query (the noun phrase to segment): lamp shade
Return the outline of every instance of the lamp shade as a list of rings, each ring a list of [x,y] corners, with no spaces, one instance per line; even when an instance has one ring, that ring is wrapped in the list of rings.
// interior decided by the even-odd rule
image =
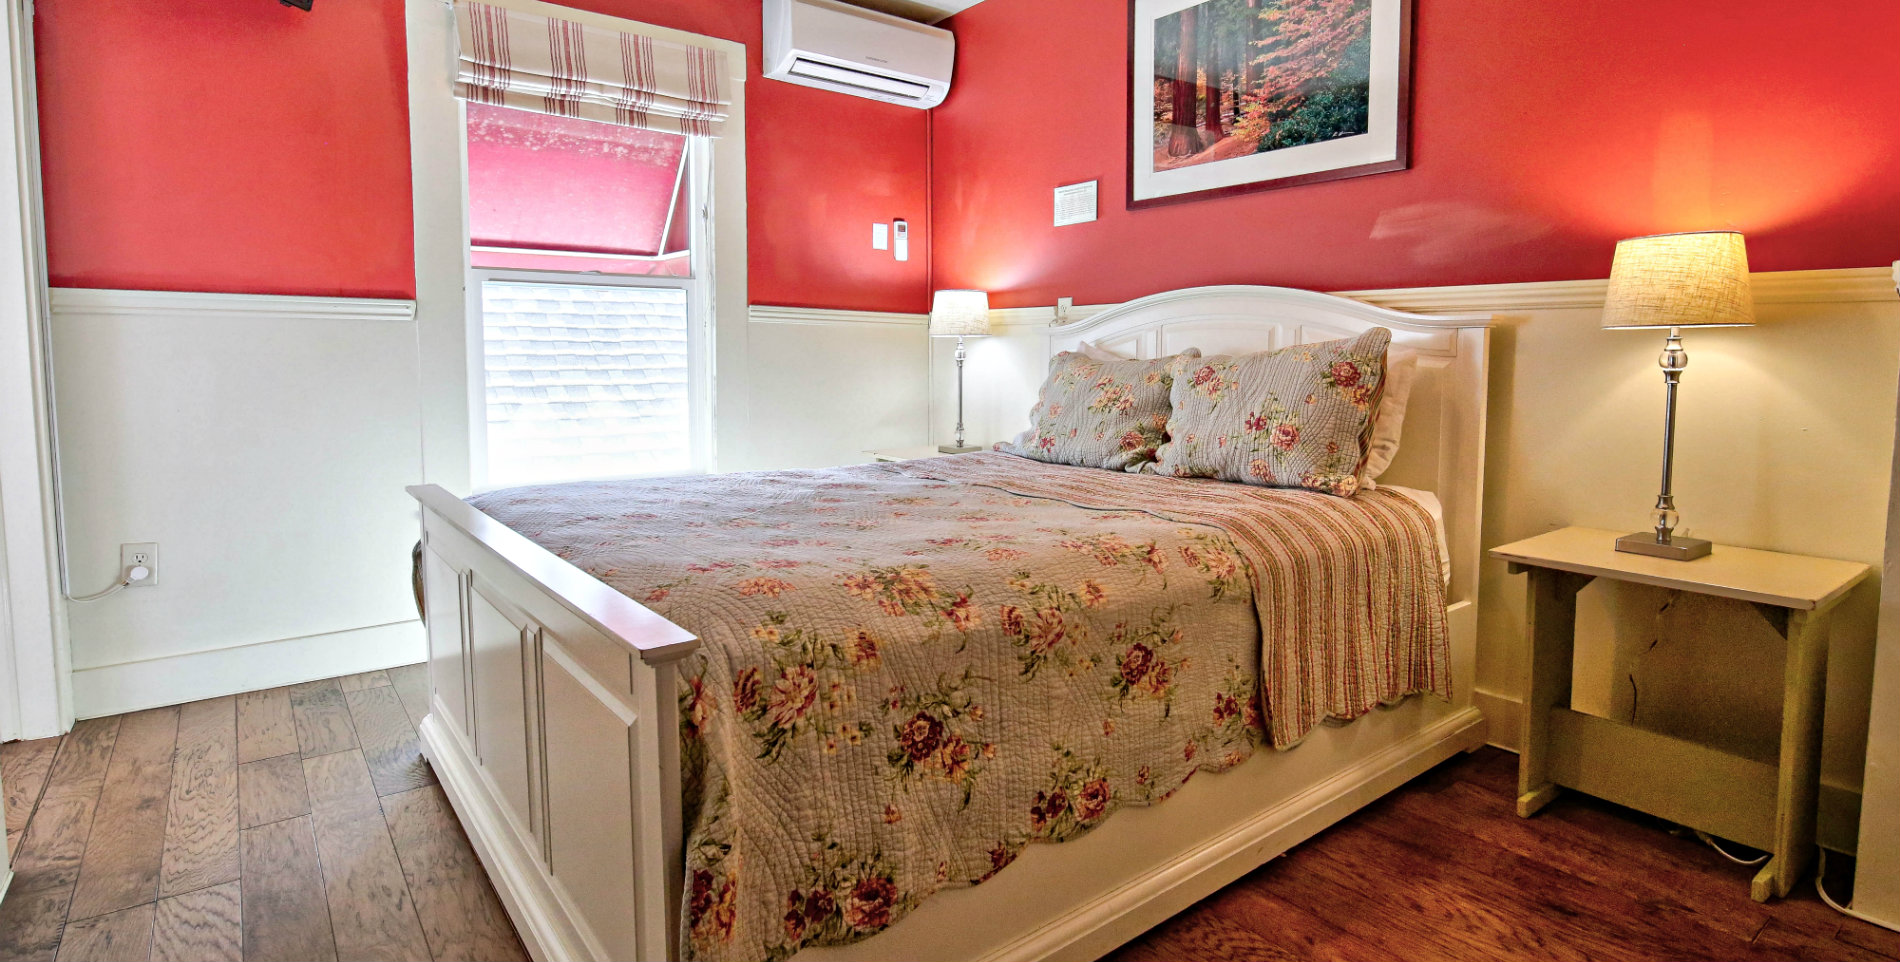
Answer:
[[[929,324],[929,335],[937,337],[958,336],[981,336],[990,334],[988,297],[986,292],[975,290],[937,290],[934,295]]]
[[[1749,326],[1755,322],[1744,236],[1731,230],[1646,236],[1621,240],[1616,248],[1602,323],[1603,328],[1660,328],[1708,326]]]

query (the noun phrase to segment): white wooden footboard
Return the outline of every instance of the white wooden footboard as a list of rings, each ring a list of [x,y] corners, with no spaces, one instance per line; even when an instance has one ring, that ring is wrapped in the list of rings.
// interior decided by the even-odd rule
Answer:
[[[697,638],[489,518],[436,485],[408,488],[422,506],[422,569],[430,654],[431,712],[421,727],[423,747],[535,959],[677,959],[677,917],[683,867],[675,663],[698,647]]]

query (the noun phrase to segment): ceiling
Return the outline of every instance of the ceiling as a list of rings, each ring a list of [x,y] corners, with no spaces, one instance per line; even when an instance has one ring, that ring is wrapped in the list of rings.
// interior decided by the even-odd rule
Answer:
[[[976,4],[981,0],[845,0],[854,5],[887,13],[926,23],[935,23]]]

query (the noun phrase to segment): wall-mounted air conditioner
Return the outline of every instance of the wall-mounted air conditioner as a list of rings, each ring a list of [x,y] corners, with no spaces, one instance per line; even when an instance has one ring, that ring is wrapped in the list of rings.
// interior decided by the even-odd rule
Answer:
[[[956,45],[952,32],[832,0],[764,0],[764,69],[765,77],[922,109],[937,106],[948,95]]]

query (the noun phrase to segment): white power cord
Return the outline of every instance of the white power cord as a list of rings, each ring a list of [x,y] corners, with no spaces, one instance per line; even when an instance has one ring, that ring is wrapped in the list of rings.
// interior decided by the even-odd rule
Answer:
[[[1828,852],[1826,848],[1817,846],[1819,853],[1819,861],[1814,879],[1816,892],[1824,903],[1841,914],[1885,928],[1891,928],[1891,923],[1879,920],[1853,910],[1836,902],[1825,889],[1824,881],[1826,870]]]
[[[1886,928],[1888,924],[1869,917],[1835,901],[1827,891],[1825,885],[1828,851],[1825,847],[1817,846],[1818,860],[1814,878],[1814,887],[1819,898],[1829,907],[1841,914]],[[1695,835],[1728,860],[1739,865],[1750,866],[1762,864],[1771,856],[1767,853],[1751,860],[1741,859],[1728,852],[1712,837],[1700,830],[1695,830]]]
[[[107,589],[90,595],[74,597],[68,595],[68,600],[75,603],[90,603],[102,600],[138,582],[146,580],[151,574],[150,569],[143,565],[134,565],[125,570],[120,581]]]
[[[1768,860],[1770,856],[1767,852],[1753,859],[1744,859],[1730,853],[1709,834],[1700,830],[1693,830],[1696,836],[1729,861],[1737,865],[1748,866],[1760,865]]]
[[[1841,914],[1885,928],[1890,927],[1888,923],[1871,918],[1835,901],[1827,891],[1825,885],[1828,851],[1825,847],[1817,846],[1818,860],[1814,878],[1814,887],[1819,898],[1829,907]],[[1770,853],[1765,853],[1755,859],[1745,860],[1730,853],[1710,835],[1700,830],[1693,830],[1695,835],[1729,861],[1739,865],[1750,866],[1762,864],[1769,859]]]

